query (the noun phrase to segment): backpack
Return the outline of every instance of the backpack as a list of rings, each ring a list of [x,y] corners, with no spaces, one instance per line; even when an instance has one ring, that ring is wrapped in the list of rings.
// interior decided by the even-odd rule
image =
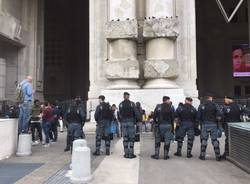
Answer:
[[[113,116],[113,111],[112,113],[111,106],[109,104],[104,102],[104,104],[103,102],[100,106],[100,111],[101,109],[100,113],[100,117],[102,117],[99,119],[106,120],[112,120]]]
[[[21,84],[20,82],[16,88],[16,93],[15,91],[16,97],[16,101],[19,103],[23,103],[24,101],[24,97],[23,86],[22,82]]]

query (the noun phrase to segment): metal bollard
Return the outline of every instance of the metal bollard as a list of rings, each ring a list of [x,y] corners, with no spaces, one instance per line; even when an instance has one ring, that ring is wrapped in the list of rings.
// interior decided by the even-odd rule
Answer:
[[[20,134],[19,136],[18,143],[18,147],[16,155],[19,156],[28,156],[32,154],[31,149],[31,135],[29,134]]]
[[[91,172],[91,164],[90,149],[86,146],[82,147],[78,147],[74,148],[72,156],[72,172],[71,181],[74,183],[87,183],[92,179]]]

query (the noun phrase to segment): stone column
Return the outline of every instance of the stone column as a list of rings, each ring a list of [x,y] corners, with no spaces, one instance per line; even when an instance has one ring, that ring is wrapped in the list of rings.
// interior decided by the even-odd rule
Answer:
[[[111,81],[111,86],[108,86],[109,89],[134,89],[139,88],[137,83],[137,79],[139,79],[139,63],[137,59],[137,52],[136,41],[138,37],[138,25],[136,19],[136,0],[109,0],[109,20],[106,24],[106,38],[108,41],[108,57],[106,60],[106,78]]]
[[[6,64],[5,59],[0,58],[0,100],[4,100],[5,99],[5,95],[6,79]]]
[[[144,76],[147,81],[143,88],[154,89],[167,88],[169,89],[178,87],[174,80],[178,75],[177,69],[178,69],[177,65],[176,56],[176,50],[175,41],[178,36],[177,28],[178,22],[177,18],[175,15],[175,5],[174,0],[146,0],[146,17],[144,23],[144,28],[143,35],[146,42],[146,59],[144,69]]]

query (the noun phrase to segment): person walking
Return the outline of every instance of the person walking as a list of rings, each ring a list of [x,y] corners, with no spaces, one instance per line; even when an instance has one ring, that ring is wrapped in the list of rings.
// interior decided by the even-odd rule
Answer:
[[[46,102],[45,101],[44,106],[42,114],[42,126],[45,136],[45,143],[44,147],[49,147],[50,145],[50,138],[49,134],[51,129],[51,123],[52,123],[54,119],[53,112],[52,108],[49,102]]]

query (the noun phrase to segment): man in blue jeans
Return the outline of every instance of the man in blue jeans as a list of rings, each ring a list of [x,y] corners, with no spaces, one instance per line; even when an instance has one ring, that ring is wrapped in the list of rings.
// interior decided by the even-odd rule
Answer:
[[[19,105],[20,109],[19,120],[19,134],[22,133],[28,134],[26,133],[28,133],[30,116],[31,116],[32,105],[33,95],[32,82],[32,78],[31,76],[27,76],[27,78],[20,83],[21,88],[23,95],[23,102]]]

